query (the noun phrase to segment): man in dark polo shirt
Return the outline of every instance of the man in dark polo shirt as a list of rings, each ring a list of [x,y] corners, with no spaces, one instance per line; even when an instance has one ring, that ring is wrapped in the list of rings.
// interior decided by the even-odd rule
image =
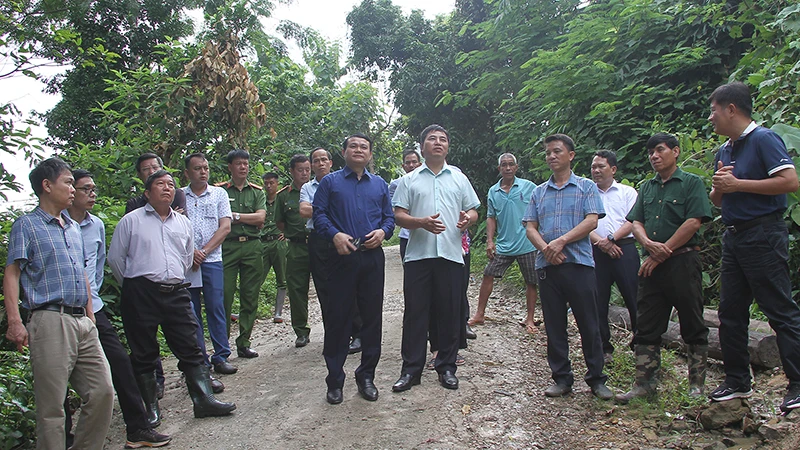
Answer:
[[[635,335],[636,372],[634,386],[628,393],[617,395],[616,400],[624,404],[635,398],[653,396],[656,392],[657,376],[660,366],[661,335],[666,331],[673,306],[678,311],[681,335],[688,347],[689,361],[689,395],[695,397],[702,395],[704,385],[708,347],[708,328],[703,321],[702,271],[697,233],[702,223],[711,220],[711,212],[703,181],[698,176],[684,172],[676,165],[680,150],[676,136],[659,132],[648,139],[647,146],[650,162],[657,175],[642,184],[636,202],[626,219],[633,222],[633,234],[647,256],[640,266],[637,309],[637,329]]]
[[[227,191],[232,214],[231,230],[223,243],[224,299],[226,314],[228,335],[230,335],[231,311],[238,278],[240,306],[239,317],[239,336],[236,340],[237,356],[244,358],[258,358],[258,353],[251,349],[250,339],[256,316],[260,287],[263,280],[263,266],[262,245],[260,240],[262,227],[266,216],[266,204],[265,195],[261,187],[247,181],[250,155],[245,150],[235,149],[228,153],[226,159],[232,180],[218,185]]]
[[[311,168],[310,160],[304,155],[296,154],[290,160],[290,173],[292,177],[292,183],[289,188],[278,194],[277,199],[275,220],[278,227],[283,233],[288,242],[287,263],[286,261],[287,289],[290,302],[292,327],[297,337],[295,343],[295,347],[305,347],[309,342],[310,327],[308,325],[308,298],[310,274],[308,247],[308,233],[306,229],[306,219],[300,215],[300,192],[303,185],[309,181]]]
[[[783,369],[789,381],[788,391],[781,406],[782,411],[787,412],[800,407],[800,308],[793,299],[788,263],[788,231],[782,216],[787,207],[787,194],[799,189],[796,170],[781,138],[769,129],[757,125],[751,120],[752,102],[749,89],[745,84],[737,82],[721,86],[712,93],[710,119],[716,132],[729,138],[716,155],[715,164],[718,169],[713,177],[710,197],[713,203],[722,208],[722,221],[727,226],[722,238],[721,293],[718,311],[720,322],[720,340],[726,376],[724,382],[709,395],[712,400],[719,401],[752,395],[747,346],[748,340],[749,310],[753,297],[775,331]]]
[[[273,319],[273,323],[283,323],[282,311],[286,295],[286,278],[285,271],[287,248],[284,235],[277,227],[275,220],[276,202],[279,183],[278,175],[274,172],[267,172],[262,176],[266,197],[266,211],[264,224],[261,237],[263,249],[263,277],[265,281],[271,267],[274,272],[276,281],[276,295]]]
[[[355,370],[355,380],[362,397],[369,401],[377,401],[378,391],[374,384],[375,370],[381,355],[382,315],[385,262],[381,243],[393,235],[394,219],[386,182],[378,176],[367,172],[366,167],[372,158],[372,141],[364,134],[355,134],[344,140],[343,151],[346,167],[321,179],[313,203],[314,227],[320,238],[334,245],[325,250],[327,254],[323,262],[327,285],[324,321],[325,331],[323,355],[328,369],[326,400],[332,404],[342,403],[342,389],[345,378],[343,367],[349,352],[349,343],[352,329],[353,311],[357,306],[362,324],[360,335],[362,342],[361,365]]]

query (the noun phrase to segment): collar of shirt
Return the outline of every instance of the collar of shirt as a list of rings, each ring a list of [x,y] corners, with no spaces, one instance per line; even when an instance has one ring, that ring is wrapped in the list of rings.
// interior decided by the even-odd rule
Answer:
[[[414,170],[423,171],[427,171],[433,175],[438,176],[445,172],[449,172],[453,170],[453,167],[452,167],[445,162],[442,168],[438,174],[436,174],[428,167],[426,163],[422,163],[422,164],[419,168]]]
[[[160,218],[160,214],[156,211],[152,205],[148,202],[144,207],[146,213],[149,213],[157,215],[162,221],[166,221],[166,220],[174,217],[177,213],[171,208],[170,207],[169,212],[166,218],[162,219]]]
[[[34,212],[42,217],[46,223],[50,223],[54,221],[58,222],[60,226],[60,222],[57,217],[51,215],[45,211],[38,205],[34,210]],[[60,212],[61,219],[63,220],[64,224],[61,228],[67,228],[71,226],[74,222],[66,211],[66,210]]]
[[[202,193],[198,194],[195,194],[193,190],[191,189],[191,185],[186,186],[184,190],[186,195],[192,197],[199,198],[210,194],[209,190],[209,186],[207,183]]]
[[[614,181],[612,178],[612,183],[607,190],[602,190],[598,185],[598,191],[601,193],[607,193],[611,191],[613,189],[620,189],[618,188],[618,184],[615,179]]]
[[[512,184],[511,187],[518,187],[519,185],[519,181],[518,177],[515,176]],[[496,185],[495,191],[502,191],[502,178]]]
[[[558,190],[562,189],[570,184],[577,186],[578,182],[577,177],[571,170],[569,180],[565,184],[560,187],[556,185],[554,179],[554,174],[549,178],[547,184],[548,186]]]
[[[342,170],[343,173],[345,178],[347,178],[351,176],[357,176],[356,172],[352,170],[349,166],[345,166]],[[372,175],[365,167],[363,171],[362,178],[366,175],[367,179],[371,179],[374,175]]]
[[[665,182],[668,182],[674,179],[678,179],[679,180],[684,181],[685,177],[685,173],[678,167],[668,180]],[[660,174],[656,173],[656,174],[653,178],[649,180],[650,183],[654,183],[661,184],[662,182]]]

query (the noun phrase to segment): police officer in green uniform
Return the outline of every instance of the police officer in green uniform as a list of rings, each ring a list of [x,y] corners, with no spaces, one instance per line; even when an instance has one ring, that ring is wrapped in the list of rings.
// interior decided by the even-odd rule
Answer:
[[[278,228],[275,222],[275,215],[279,181],[276,172],[268,172],[263,175],[264,186],[266,195],[266,217],[261,238],[263,246],[263,277],[265,281],[271,267],[274,271],[277,289],[273,319],[273,323],[283,323],[282,310],[286,294],[286,284],[285,271],[287,248],[284,235]],[[280,192],[288,188],[284,187]]]
[[[309,342],[310,327],[308,325],[308,299],[310,272],[308,249],[307,245],[308,237],[308,232],[306,228],[306,219],[300,215],[299,206],[300,192],[302,185],[309,181],[311,169],[311,165],[307,156],[298,154],[293,156],[290,161],[290,172],[293,180],[291,186],[277,195],[275,219],[278,228],[283,231],[288,244],[286,267],[287,288],[290,302],[292,326],[297,336],[295,347],[305,347]]]
[[[249,152],[239,149],[229,152],[226,159],[231,176],[231,181],[220,184],[228,193],[233,218],[230,232],[223,243],[224,301],[226,312],[228,336],[230,333],[230,317],[238,276],[239,282],[240,311],[239,316],[239,336],[236,341],[238,357],[255,358],[259,354],[250,348],[250,338],[255,320],[258,303],[259,290],[263,277],[262,245],[261,241],[262,229],[266,215],[266,200],[262,187],[248,182],[247,177],[249,173]]]

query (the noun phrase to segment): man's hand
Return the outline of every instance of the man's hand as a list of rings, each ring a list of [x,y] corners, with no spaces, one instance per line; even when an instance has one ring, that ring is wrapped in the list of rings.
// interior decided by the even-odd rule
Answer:
[[[179,214],[185,215],[185,210],[183,208],[175,207],[174,210],[176,212]]]
[[[496,248],[494,243],[491,239],[487,239],[486,250],[487,255],[488,259],[493,260],[495,256],[496,252]]]
[[[734,167],[732,166],[723,166],[722,161],[718,161],[718,169],[712,177],[712,187],[715,191],[723,194],[737,192],[738,190],[737,186],[739,180],[732,174]]]
[[[647,257],[641,266],[639,270],[638,275],[642,277],[649,277],[652,273],[655,268],[659,265],[661,261],[658,261],[651,257]]]
[[[421,229],[422,228],[434,234],[440,234],[446,230],[444,223],[439,219],[440,213],[436,214],[422,219]]]
[[[284,241],[286,239],[283,233],[280,233],[278,236],[278,240],[280,241]]]
[[[194,251],[193,260],[193,267],[195,266],[199,267],[205,260],[207,256],[205,252],[201,249]]]
[[[649,254],[651,259],[652,258],[659,263],[663,262],[671,256],[672,251],[666,244],[654,241],[650,241],[645,247]]]
[[[341,255],[348,255],[358,249],[350,242],[353,238],[349,235],[343,232],[339,232],[333,237],[333,242],[337,250],[337,253]]]
[[[549,242],[543,250],[546,260],[550,261],[557,255],[561,253],[565,246],[565,244],[559,237]]]
[[[566,255],[562,252],[549,256],[545,255],[546,260],[552,265],[559,265],[563,263],[566,259]]]
[[[24,347],[28,347],[28,334],[27,330],[24,325],[20,322],[16,322],[14,323],[9,323],[6,335],[7,339],[16,345],[18,351],[22,352]]]
[[[622,252],[620,247],[606,238],[602,238],[594,244],[613,259],[618,259],[622,256]]]
[[[364,246],[369,249],[373,249],[380,246],[385,237],[385,232],[381,229],[376,229],[366,235],[365,238],[366,239],[363,243]]]
[[[457,223],[457,228],[462,231],[468,227],[470,223],[470,217],[467,213],[466,211],[460,211],[459,221]]]

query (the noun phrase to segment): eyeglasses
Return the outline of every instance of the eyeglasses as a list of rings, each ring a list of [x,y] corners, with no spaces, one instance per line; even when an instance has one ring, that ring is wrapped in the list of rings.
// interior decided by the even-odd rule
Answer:
[[[76,188],[76,190],[80,190],[84,192],[87,196],[93,194],[97,195],[98,194],[98,190],[96,186],[95,187],[89,186],[84,186],[82,187]]]
[[[163,168],[159,165],[153,165],[149,166],[140,166],[140,171],[143,172],[149,171],[151,172],[155,172],[162,169]]]

